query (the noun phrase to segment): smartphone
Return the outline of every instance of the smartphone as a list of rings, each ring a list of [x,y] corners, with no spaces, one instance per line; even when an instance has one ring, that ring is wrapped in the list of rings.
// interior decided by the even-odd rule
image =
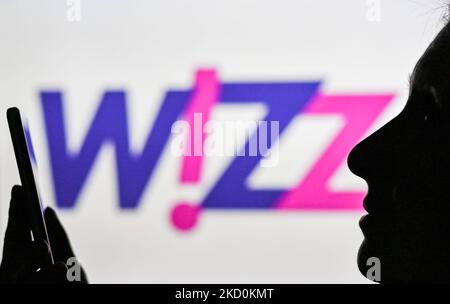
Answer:
[[[22,121],[21,114],[18,108],[13,107],[7,110],[7,118],[16,159],[23,190],[24,190],[26,197],[26,201],[22,203],[27,204],[28,213],[30,224],[31,234],[32,240],[45,240],[48,244],[50,248],[50,253],[52,262],[53,264],[53,256],[51,249],[46,227],[43,210],[36,181],[34,170],[34,153],[32,153],[32,149],[31,138],[27,134]]]

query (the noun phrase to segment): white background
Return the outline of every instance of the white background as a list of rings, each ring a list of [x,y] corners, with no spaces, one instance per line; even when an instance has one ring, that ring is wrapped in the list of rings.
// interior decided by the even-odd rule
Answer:
[[[81,22],[68,22],[66,1],[33,1],[1,0],[0,8],[0,112],[4,114],[8,106],[18,106],[28,115],[40,170],[40,181],[45,204],[54,205],[53,189],[38,92],[43,89],[64,90],[69,148],[76,151],[82,142],[102,94],[107,89],[123,89],[127,90],[132,149],[140,150],[166,90],[170,88],[186,89],[192,85],[194,71],[199,67],[216,67],[222,81],[271,81],[323,79],[322,91],[329,93],[396,93],[395,100],[374,126],[373,130],[397,114],[406,101],[408,75],[422,52],[443,24],[441,17],[446,9],[442,1],[381,0],[380,22],[371,22],[367,17],[369,6],[365,1],[301,0],[280,1],[258,0],[215,0],[115,1],[81,0]],[[283,283],[322,282],[366,282],[356,268],[356,255],[362,236],[357,224],[361,213],[290,213],[250,211],[205,212],[195,230],[185,234],[175,231],[169,220],[169,212],[178,200],[200,201],[230,160],[207,161],[202,182],[196,186],[181,186],[178,182],[181,162],[167,148],[137,210],[124,212],[119,210],[113,147],[104,146],[74,210],[58,212],[69,233],[76,251],[92,282],[220,282],[224,283],[245,282]],[[330,137],[336,126],[336,120],[316,121],[298,119],[290,135],[291,141],[299,136],[305,144],[318,138],[316,150],[302,151],[300,147],[282,158],[295,160],[302,154],[310,157],[294,164],[284,161],[296,174],[284,177],[281,163],[279,170],[255,172],[251,179],[254,185],[288,185],[296,181]],[[0,223],[4,234],[10,190],[19,181],[5,117],[0,118],[1,159]],[[333,179],[334,188],[365,189],[365,184],[342,167]],[[213,113],[220,120],[243,112],[254,118],[261,114],[261,109],[219,109]]]

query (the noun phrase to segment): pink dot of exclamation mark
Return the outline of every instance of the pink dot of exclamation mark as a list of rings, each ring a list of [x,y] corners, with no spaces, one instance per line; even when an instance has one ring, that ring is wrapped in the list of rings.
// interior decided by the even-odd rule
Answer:
[[[172,211],[171,216],[171,220],[174,226],[178,229],[182,231],[188,231],[192,229],[197,223],[201,209],[201,207],[193,205],[186,203],[180,203],[174,207]]]
[[[196,74],[195,87],[194,92],[188,102],[187,108],[183,117],[187,121],[191,128],[191,132],[186,136],[191,136],[187,142],[192,143],[190,144],[199,142],[198,136],[200,136],[201,151],[201,155],[193,154],[195,155],[186,155],[183,157],[182,168],[180,179],[180,183],[198,183],[200,180],[203,162],[203,146],[205,139],[205,135],[203,132],[204,125],[208,122],[211,111],[214,105],[218,101],[220,85],[217,78],[217,74],[215,70],[198,70]],[[174,226],[178,229],[184,231],[192,229],[197,223],[201,209],[201,207],[184,202],[176,205],[171,214],[171,220]],[[199,114],[201,114],[201,128],[195,127],[194,123]],[[200,129],[200,134],[195,134],[198,129]],[[195,150],[191,146],[191,151]]]

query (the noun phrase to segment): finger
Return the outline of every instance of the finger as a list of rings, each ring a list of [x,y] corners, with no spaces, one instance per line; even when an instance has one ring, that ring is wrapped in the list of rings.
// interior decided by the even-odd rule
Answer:
[[[68,283],[67,276],[67,268],[65,264],[61,262],[58,262],[54,264],[46,267],[37,272],[36,279],[38,280],[37,283],[50,284],[63,284]]]
[[[28,276],[21,282],[29,284],[64,284],[68,282],[66,277],[67,275],[67,268],[65,264],[61,262],[60,262],[40,268],[28,273]]]
[[[47,207],[44,212],[44,215],[46,223],[47,231],[53,255],[55,261],[59,261],[66,262],[70,258],[75,256],[68,237],[62,225],[57,216],[55,211],[51,208]]]
[[[52,262],[50,252],[50,248],[45,240],[38,240],[31,243],[32,244],[23,250],[26,250],[26,256],[15,264],[13,268],[14,275],[12,281],[16,283],[37,283],[37,278],[36,274],[42,270],[47,269],[52,266]],[[44,280],[43,278],[38,280]]]
[[[44,216],[46,221],[47,229],[48,237],[49,235],[50,244],[53,255],[55,261],[66,262],[71,258],[76,256],[71,246],[70,241],[64,228],[59,220],[55,211],[51,207],[47,207],[44,212]],[[88,283],[88,278],[82,266],[81,269],[81,283]]]
[[[50,248],[48,244],[45,240],[38,240],[34,242],[33,243],[32,264],[36,269],[38,268],[45,267],[52,264],[52,260],[51,255]]]
[[[12,189],[9,213],[8,223],[5,235],[4,244],[4,257],[20,255],[24,244],[28,245],[31,241],[30,227],[26,205],[26,198],[22,187],[15,185]]]

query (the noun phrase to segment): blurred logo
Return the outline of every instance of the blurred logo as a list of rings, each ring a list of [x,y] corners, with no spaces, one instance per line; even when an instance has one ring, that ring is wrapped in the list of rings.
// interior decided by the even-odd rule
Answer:
[[[140,154],[130,150],[125,91],[105,91],[79,151],[68,151],[65,122],[63,111],[63,93],[59,91],[42,91],[40,95],[44,115],[56,201],[58,208],[74,208],[101,146],[107,142],[114,144],[120,208],[133,209],[138,207],[141,197],[170,138],[172,126],[180,119],[187,121],[194,130],[195,116],[201,114],[201,128],[210,120],[211,110],[218,104],[240,104],[263,103],[268,110],[264,121],[276,121],[278,125],[277,135],[272,133],[266,147],[270,150],[293,120],[300,115],[322,115],[332,114],[342,116],[344,125],[324,151],[320,151],[320,157],[303,178],[291,189],[251,189],[247,184],[247,180],[256,167],[264,160],[264,155],[249,155],[244,153],[240,156],[236,156],[201,202],[179,202],[171,212],[171,221],[177,229],[188,230],[194,227],[201,213],[208,210],[245,209],[310,210],[360,210],[364,192],[334,192],[328,186],[329,180],[346,159],[350,150],[360,139],[393,98],[393,94],[356,94],[334,95],[322,94],[319,88],[322,81],[262,82],[220,82],[216,70],[199,70],[196,74],[195,84],[191,90],[168,90]],[[179,183],[196,183],[200,180],[205,156],[201,153],[183,156]],[[244,144],[244,149],[250,149],[250,139]],[[259,124],[252,136],[257,136],[260,129]],[[303,145],[300,137],[297,145]]]

